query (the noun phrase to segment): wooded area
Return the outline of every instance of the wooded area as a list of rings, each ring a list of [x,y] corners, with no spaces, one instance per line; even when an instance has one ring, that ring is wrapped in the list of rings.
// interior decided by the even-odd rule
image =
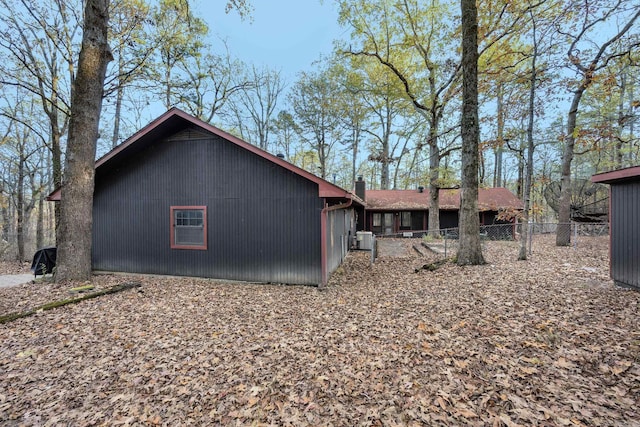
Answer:
[[[286,82],[280,71],[240,62],[222,41],[216,39],[206,20],[191,3],[181,0],[124,0],[110,3],[108,41],[113,57],[106,71],[97,154],[102,155],[172,105],[178,107],[272,153],[283,153],[287,160],[347,189],[359,174],[364,176],[370,188],[402,189],[428,186],[432,195],[429,228],[438,229],[438,189],[462,184],[462,90],[463,78],[460,3],[451,1],[379,0],[336,1],[345,35],[330,57],[320,58],[312,71],[300,73],[294,82]],[[640,148],[636,128],[638,117],[639,4],[629,0],[546,0],[514,3],[501,0],[478,4],[478,185],[510,188],[528,204],[528,217],[537,222],[556,220],[558,214],[543,198],[548,185],[558,185],[560,222],[569,222],[571,189],[594,173],[639,164]],[[80,0],[0,0],[0,89],[0,163],[1,256],[28,260],[36,247],[53,244],[57,210],[43,198],[62,184],[75,81],[78,77],[84,10]],[[245,15],[251,11],[245,1],[232,1],[228,6]]]

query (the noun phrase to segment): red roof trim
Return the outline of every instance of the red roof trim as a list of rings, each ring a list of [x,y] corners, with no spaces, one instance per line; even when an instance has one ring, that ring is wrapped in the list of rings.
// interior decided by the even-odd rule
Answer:
[[[319,185],[319,197],[353,199],[357,204],[365,204],[352,193],[337,186],[313,174],[259,148],[246,142],[175,107],[169,110],[130,137],[121,144],[97,160],[95,165],[96,169],[142,138],[168,119],[175,116],[216,135],[221,137],[236,145],[286,169]],[[47,200],[54,201],[60,200],[60,189],[57,189],[47,197]]]
[[[635,178],[640,178],[640,166],[631,167],[608,172],[596,174],[592,176],[591,181],[595,183],[603,183],[608,184],[617,181]]]
[[[53,191],[53,192],[49,194],[46,198],[47,201],[60,201],[61,197],[61,190],[62,189],[58,188]]]

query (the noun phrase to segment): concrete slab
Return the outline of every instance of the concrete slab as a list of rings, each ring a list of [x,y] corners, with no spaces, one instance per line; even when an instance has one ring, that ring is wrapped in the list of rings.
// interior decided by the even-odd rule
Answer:
[[[17,275],[0,275],[0,288],[10,287],[15,286],[22,284],[27,283],[34,279],[34,274],[19,274]]]

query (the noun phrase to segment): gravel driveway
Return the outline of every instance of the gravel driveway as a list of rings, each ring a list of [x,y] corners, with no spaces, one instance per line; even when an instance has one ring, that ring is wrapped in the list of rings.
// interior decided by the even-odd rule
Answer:
[[[30,282],[35,277],[31,274],[16,274],[14,275],[0,275],[0,288],[11,287]]]

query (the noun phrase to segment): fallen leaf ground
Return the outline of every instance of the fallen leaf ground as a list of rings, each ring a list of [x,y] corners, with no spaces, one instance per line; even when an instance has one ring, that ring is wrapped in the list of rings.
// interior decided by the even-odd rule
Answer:
[[[0,274],[27,274],[31,273],[30,267],[31,265],[30,263],[14,261],[0,261]]]
[[[309,287],[219,283],[208,280],[147,277],[97,276],[93,281],[99,288],[127,280],[141,281],[143,288],[97,298],[0,325],[0,425],[332,425],[336,426],[451,425],[640,425],[640,293],[615,287],[608,278],[608,253],[606,237],[582,241],[579,248],[557,248],[549,241],[537,240],[530,261],[516,262],[517,242],[487,242],[484,252],[489,264],[472,268],[446,265],[434,272],[413,270],[431,260],[411,250],[411,239],[399,243],[407,246],[405,257],[382,257],[371,267],[367,253],[352,253],[324,291]],[[36,293],[34,284],[0,291],[0,315],[17,306],[32,306],[65,292],[62,284]]]

